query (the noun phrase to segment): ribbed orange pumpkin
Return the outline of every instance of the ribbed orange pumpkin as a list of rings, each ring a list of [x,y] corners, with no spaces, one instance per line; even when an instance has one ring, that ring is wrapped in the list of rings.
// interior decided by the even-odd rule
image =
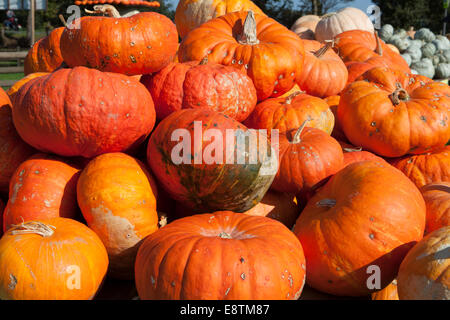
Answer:
[[[78,212],[76,193],[76,186],[80,170],[77,166],[68,162],[61,158],[54,156],[42,154],[37,154],[28,159],[19,166],[12,177],[10,183],[9,199],[3,217],[3,225],[4,231],[8,230],[12,225],[18,224],[24,221],[41,220],[58,217],[71,218],[75,218]]]
[[[290,130],[299,128],[305,120],[308,120],[308,127],[313,127],[324,131],[330,135],[333,130],[335,120],[334,116],[328,104],[322,99],[308,95],[302,92],[298,91],[285,98],[284,97],[268,99],[258,104],[254,110],[244,123],[247,127],[255,129],[267,129],[269,138],[272,129],[278,129],[280,134]]]
[[[341,94],[340,102],[337,110],[339,121],[347,137],[352,144],[386,157],[398,157],[408,154],[420,154],[444,146],[450,139],[450,111],[448,107],[450,103],[450,87],[444,83],[435,82],[423,76],[408,74],[379,67],[368,71],[362,76],[366,81],[358,81],[348,85]]]
[[[398,292],[400,300],[449,300],[450,294],[450,279],[449,275],[450,265],[449,251],[450,245],[450,226],[446,226],[431,233],[426,236],[410,250],[400,265],[398,276]]]
[[[427,221],[425,230],[425,234],[429,233],[446,226],[450,226],[450,182],[440,182],[438,183],[434,183],[428,184],[424,186],[420,189],[424,198],[426,204],[427,210]]]
[[[300,215],[293,231],[299,238],[304,250],[307,263],[307,281],[310,286],[320,291],[343,296],[362,296],[372,293],[367,285],[369,266],[379,266],[381,287],[387,286],[396,276],[400,263],[410,248],[423,237],[425,225],[425,203],[418,188],[398,170],[387,164],[371,161],[365,161],[349,165],[330,178],[328,182],[316,192]]]
[[[344,62],[354,61],[365,62],[372,58],[382,58],[390,69],[397,70],[410,73],[411,71],[406,61],[397,53],[391,49],[375,34],[368,31],[360,30],[349,30],[351,31],[346,31],[336,36],[334,40],[335,49]]]
[[[279,140],[279,168],[272,184],[271,188],[277,191],[296,194],[303,193],[310,191],[317,183],[341,170],[343,163],[343,153],[340,144],[333,138],[321,130],[315,128],[305,127],[307,120],[301,127],[287,132],[280,135]]]
[[[18,166],[35,152],[33,148],[25,143],[18,134],[13,124],[12,117],[12,104],[10,99],[3,89],[0,87],[0,168],[0,192],[7,193],[9,186],[9,182],[15,170]]]
[[[85,168],[80,176],[77,187],[78,203],[89,227],[97,233],[107,249],[110,260],[110,272],[113,277],[127,279],[133,279],[134,273],[134,265],[136,254],[142,239],[158,229],[158,217],[156,209],[156,199],[157,195],[156,184],[144,165],[137,160],[127,155],[120,153],[112,153],[99,156],[90,162]]]
[[[303,72],[301,74],[298,82],[302,90],[311,95],[323,98],[339,94],[344,88],[347,82],[348,76],[348,72],[344,63],[338,55],[331,49],[332,44],[328,43],[324,45],[317,41],[311,40],[303,40],[305,51],[306,52]]]
[[[450,146],[446,146],[433,152],[431,152],[422,154],[406,156],[405,157],[393,159],[389,161],[391,164],[401,171],[414,182],[417,187],[420,188],[427,184],[441,182],[450,182]]]
[[[121,17],[111,5],[98,5],[93,8],[95,12],[110,14],[112,17],[89,16],[74,20],[73,25],[66,27],[61,37],[60,44],[62,55],[66,64],[71,67],[84,66],[98,69],[102,71],[121,73],[128,75],[146,74],[158,71],[172,62],[177,51],[178,39],[176,28],[172,21],[167,17],[155,12],[144,12],[128,17]]]
[[[161,121],[150,137],[147,152],[147,161],[156,177],[173,199],[198,212],[211,212],[217,210],[226,210],[238,212],[244,212],[255,206],[263,197],[269,188],[277,169],[275,151],[269,156],[269,149],[273,149],[264,135],[253,132],[238,122],[222,114],[213,111],[202,109],[189,110],[185,109],[173,113]]]
[[[273,300],[291,300],[300,298],[305,279],[305,262],[302,247],[291,231],[279,222],[265,217],[257,217],[231,212],[218,212],[211,214],[197,215],[174,221],[145,239],[138,252],[136,263],[136,286],[141,300],[165,299],[170,300],[258,300],[262,299]]]
[[[367,71],[376,67],[388,67],[388,63],[384,59],[380,57],[373,57],[363,62],[359,61],[350,61],[345,63],[348,71],[348,76],[347,85],[351,84],[361,77]]]
[[[90,158],[103,153],[127,151],[134,148],[143,142],[154,126],[155,120],[155,112],[151,96],[147,89],[139,81],[121,74],[104,72],[84,67],[77,67],[73,69],[61,69],[46,76],[39,77],[31,80],[20,88],[15,97],[13,112],[14,125],[22,138],[31,145],[44,152],[54,153],[64,156],[81,156]]]
[[[36,222],[30,221],[10,229],[0,240],[0,299],[5,300],[86,300],[94,298],[106,274],[108,263],[108,257],[104,246],[96,234],[86,226],[74,220],[63,218],[55,218]]]
[[[397,281],[398,280],[393,280],[390,284],[383,289],[379,291],[372,293],[371,296],[372,300],[399,300],[398,294]]]
[[[157,118],[161,120],[173,112],[183,109],[207,109],[223,113],[240,122],[246,119],[254,109],[257,103],[256,90],[251,79],[246,74],[231,66],[225,66],[214,63],[208,63],[208,59],[206,58],[200,62],[172,63],[157,73],[143,77],[141,81],[147,88],[150,92],[154,100]]]
[[[194,60],[200,60],[207,56],[209,61],[226,65],[231,65],[247,73],[254,83],[259,102],[271,97],[277,97],[290,90],[298,80],[303,70],[305,52],[302,40],[296,34],[274,20],[262,15],[255,14],[251,11],[242,11],[227,14],[209,21],[192,31],[183,40],[178,51],[179,61],[184,62]]]
[[[375,161],[387,164],[387,162],[382,158],[370,152],[366,151],[364,151],[360,148],[343,148],[344,156],[344,166],[346,166],[356,162],[365,161],[372,160],[370,161]]]
[[[11,101],[14,101],[14,97],[15,95],[22,86],[31,80],[38,77],[44,76],[50,74],[47,72],[35,72],[29,74],[23,78],[19,80],[12,86],[11,86],[7,92],[8,96],[10,97]]]
[[[202,0],[182,0],[178,2],[175,14],[175,21],[179,35],[183,38],[192,30],[198,27],[209,20],[226,14],[231,12],[246,11],[251,10],[258,14],[264,15],[263,11],[250,0],[216,0],[212,1]]]
[[[24,74],[26,75],[37,72],[52,72],[60,66],[63,62],[63,60],[60,48],[60,39],[63,32],[65,28],[61,27],[55,29],[47,36],[37,41],[29,51],[24,61]]]
[[[327,104],[329,105],[330,109],[334,116],[334,125],[332,133],[331,131],[331,136],[335,138],[336,140],[341,141],[348,141],[337,118],[337,108],[339,104],[340,100],[340,96],[338,95],[333,95],[335,96],[331,96],[324,99]]]

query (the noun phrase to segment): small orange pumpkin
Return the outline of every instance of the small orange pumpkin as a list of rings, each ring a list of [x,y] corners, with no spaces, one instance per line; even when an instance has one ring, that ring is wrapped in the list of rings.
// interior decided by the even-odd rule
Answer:
[[[425,232],[427,234],[443,227],[450,225],[450,182],[439,182],[425,185],[420,189],[424,198],[426,204],[427,210],[427,222]]]

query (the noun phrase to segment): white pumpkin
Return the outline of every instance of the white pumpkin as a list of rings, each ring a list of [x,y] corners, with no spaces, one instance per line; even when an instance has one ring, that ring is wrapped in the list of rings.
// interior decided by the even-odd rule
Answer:
[[[346,31],[358,29],[367,31],[372,33],[374,32],[374,28],[373,24],[367,15],[362,10],[352,7],[348,7],[338,11],[324,15],[317,24],[315,32],[316,40],[323,42],[334,39],[339,34]]]
[[[294,24],[292,25],[291,30],[296,33],[298,34],[298,30],[301,29],[300,33],[305,31],[306,30],[302,28],[305,28],[310,30],[315,33],[316,26],[320,19],[320,17],[315,15],[305,15],[296,20]]]

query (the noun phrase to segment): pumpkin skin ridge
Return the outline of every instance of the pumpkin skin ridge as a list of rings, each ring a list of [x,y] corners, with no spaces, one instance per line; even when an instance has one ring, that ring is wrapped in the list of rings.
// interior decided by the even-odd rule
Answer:
[[[299,267],[304,261],[301,253],[297,255],[293,253],[285,254],[281,257],[286,263],[282,264],[276,263],[269,257],[285,251],[284,248],[297,252],[301,252],[301,244],[293,239],[290,233],[284,234],[288,229],[280,223],[264,217],[254,217],[228,212],[217,212],[213,214],[204,214],[180,219],[175,221],[148,238],[139,250],[136,266],[136,282],[139,293],[142,299],[179,299],[187,300],[194,299],[255,299],[259,300],[269,296],[261,296],[261,290],[250,290],[255,283],[261,283],[261,268],[263,264],[257,263],[258,259],[276,265],[282,274],[284,269],[297,268],[294,277],[282,276],[280,280],[268,288],[265,284],[261,289],[274,290],[274,287],[289,289],[292,294],[284,295],[275,292],[271,293],[272,299],[297,299],[303,287],[302,279],[297,279],[297,275],[304,275],[304,269]],[[249,224],[255,238],[240,239],[232,236],[232,239],[222,239],[218,237],[221,230],[240,229],[245,229],[245,234],[250,233]],[[278,247],[271,242],[267,243],[261,239],[267,237],[264,232],[267,221],[275,229],[273,241],[279,243]],[[215,253],[208,266],[199,258],[195,257],[196,252],[207,252],[205,250]],[[209,221],[208,229],[210,234],[202,235],[201,231],[205,222],[199,221]],[[153,265],[150,271],[148,265],[151,261],[159,265],[156,270]],[[223,275],[211,277],[218,268]],[[159,250],[158,255],[150,255],[151,249]],[[162,273],[172,269],[169,279]],[[279,276],[269,276],[270,281],[276,281]],[[272,272],[274,266],[270,265],[265,273]],[[178,265],[171,265],[169,260],[178,261]],[[142,280],[152,278],[152,286],[148,285],[148,281]],[[230,263],[230,266],[223,267],[224,262]],[[292,265],[294,256],[297,263]],[[253,282],[244,287],[249,280]],[[267,251],[266,245],[272,249]],[[293,287],[288,286],[290,280]],[[225,221],[224,217],[232,218]],[[157,293],[152,287],[157,287]],[[237,224],[236,219],[242,220]],[[264,247],[261,252],[261,243]],[[226,255],[229,259],[223,260]],[[181,227],[185,222],[186,226]]]
[[[422,238],[425,222],[425,203],[416,189],[411,196],[409,191],[414,190],[413,185],[397,170],[385,164],[369,161],[365,161],[350,165],[334,176],[316,194],[309,202],[297,221],[294,232],[299,238],[304,249],[307,263],[307,280],[308,284],[322,291],[337,295],[359,296],[369,294],[370,290],[365,285],[367,276],[365,267],[372,264],[379,265],[382,273],[382,286],[389,284],[395,277],[397,268],[406,252],[413,244]],[[402,179],[402,187],[408,186],[408,193],[404,191],[399,192],[393,184],[389,187],[393,193],[406,195],[409,200],[401,205],[403,212],[397,213],[397,218],[390,213],[390,220],[374,216],[371,224],[361,226],[363,220],[359,220],[358,225],[353,222],[344,228],[345,217],[354,215],[356,202],[361,197],[367,198],[367,188],[380,177],[373,177],[365,171],[374,169],[379,172],[385,171],[384,176],[389,171],[397,178]],[[320,208],[315,204],[321,199],[336,199],[337,201],[333,208]],[[418,224],[406,230],[398,230],[397,223],[404,223],[407,219],[414,219]],[[343,177],[345,173],[354,171],[355,175],[358,169],[360,177]],[[367,212],[363,214],[369,223],[369,217],[378,212]],[[354,241],[357,234],[362,234],[363,240]],[[358,194],[353,195],[347,190],[358,190]],[[366,184],[365,189],[356,186],[362,183]],[[332,284],[326,284],[326,277],[332,280]],[[308,274],[308,270],[313,270],[316,275]],[[342,240],[337,241],[333,240],[336,235]],[[416,212],[408,213],[411,208],[415,208]],[[354,250],[348,251],[349,242]],[[359,263],[353,266],[355,258]],[[374,238],[367,236],[365,234],[372,234]],[[315,206],[316,210],[307,211]],[[378,253],[373,257],[373,251]],[[389,258],[389,252],[394,256]],[[365,206],[369,205],[365,199]],[[376,248],[381,243],[381,248]],[[376,191],[369,189],[371,193]],[[361,228],[366,229],[363,233]]]
[[[450,182],[437,182],[428,184],[420,188],[426,204],[427,210],[427,220],[425,232],[426,235],[436,230],[446,226],[450,226]]]

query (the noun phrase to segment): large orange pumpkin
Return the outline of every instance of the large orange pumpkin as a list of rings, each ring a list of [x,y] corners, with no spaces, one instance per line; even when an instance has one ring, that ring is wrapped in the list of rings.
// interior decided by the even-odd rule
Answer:
[[[89,227],[97,233],[107,249],[110,261],[110,270],[112,275],[118,278],[133,279],[134,273],[134,265],[136,254],[142,239],[158,229],[158,217],[156,209],[156,200],[157,194],[155,182],[143,164],[130,156],[120,153],[111,153],[99,156],[90,162],[85,168],[80,176],[77,187],[78,203]]]
[[[265,136],[257,134],[235,120],[216,112],[203,109],[189,110],[185,109],[173,113],[161,121],[150,137],[147,152],[147,160],[157,179],[168,192],[173,199],[198,212],[209,212],[217,210],[226,210],[238,212],[244,212],[255,206],[262,198],[269,188],[277,169],[275,151],[269,156],[269,150],[274,150],[269,144]]]
[[[256,90],[251,79],[244,73],[230,66],[225,66],[214,63],[208,63],[208,59],[204,58],[201,62],[172,63],[155,74],[144,76],[141,81],[147,88],[150,92],[155,103],[156,114],[158,119],[163,119],[171,113],[183,109],[208,109],[223,113],[240,122],[244,121],[253,110],[257,103]]]
[[[251,10],[255,13],[262,15],[264,15],[263,11],[250,0],[216,0],[212,1],[208,0],[182,0],[178,2],[175,14],[175,23],[180,37],[183,38],[192,30],[198,27],[204,23],[212,19],[226,14],[231,12],[246,11]]]
[[[450,87],[444,83],[435,82],[423,76],[408,74],[379,67],[368,71],[363,75],[364,81],[358,81],[351,84],[342,92],[340,101],[337,111],[339,121],[346,136],[353,145],[360,146],[379,155],[387,157],[398,157],[408,154],[420,154],[445,145],[450,138]]]
[[[140,299],[193,300],[258,300],[262,299],[273,300],[294,300],[300,297],[305,279],[305,261],[301,245],[289,229],[280,223],[272,219],[230,212],[218,212],[211,214],[205,214],[188,217],[174,221],[148,237],[139,249],[136,261],[136,285]]]
[[[429,233],[446,226],[450,226],[450,182],[440,182],[436,183],[431,183],[424,186],[420,189],[424,198],[426,204],[427,210],[427,221],[426,225],[425,234]]]
[[[330,135],[333,130],[335,120],[334,116],[328,104],[322,99],[308,95],[303,92],[297,91],[287,97],[283,97],[268,99],[258,104],[254,110],[244,123],[247,127],[255,129],[267,129],[269,138],[272,129],[278,129],[280,134],[299,128],[305,120],[308,120],[308,126],[323,130]]]
[[[411,71],[406,61],[397,53],[391,49],[378,37],[377,33],[361,30],[349,30],[351,31],[346,31],[336,36],[334,40],[335,49],[344,62],[355,61],[364,62],[372,58],[382,58],[388,66],[389,68],[405,72],[410,73]]]
[[[251,11],[242,11],[227,14],[209,21],[192,31],[183,39],[178,52],[179,60],[183,62],[194,60],[200,60],[207,55],[209,61],[233,66],[247,73],[254,83],[259,101],[272,97],[277,97],[290,90],[298,80],[303,70],[305,52],[302,40],[296,34],[274,20],[265,16],[255,14]]]
[[[327,104],[328,104],[330,109],[334,116],[334,126],[330,136],[334,137],[336,140],[341,141],[348,141],[337,118],[337,108],[339,104],[340,100],[340,96],[338,95],[333,95],[335,96],[330,96],[324,99]]]
[[[63,60],[60,48],[60,39],[63,32],[65,28],[61,27],[55,29],[47,36],[37,41],[33,46],[28,52],[26,57],[24,61],[24,74],[27,75],[36,72],[52,72],[59,67],[63,62]]]
[[[381,290],[373,293],[371,295],[371,299],[374,300],[399,300],[397,284],[397,280],[395,279],[387,286]]]
[[[348,72],[344,63],[338,55],[331,49],[333,43],[321,44],[320,42],[312,40],[303,40],[306,54],[305,56],[304,69],[300,76],[299,82],[298,82],[302,90],[311,95],[323,98],[339,94],[344,88],[347,82],[348,76]]]
[[[450,244],[450,226],[446,226],[431,233],[426,236],[410,250],[400,265],[398,276],[398,292],[400,300],[450,300],[450,260],[449,256]]]
[[[88,16],[74,20],[71,25],[67,26],[61,36],[60,45],[63,58],[66,64],[71,67],[80,66],[86,66],[108,72],[115,72],[130,75],[146,74],[159,71],[173,60],[177,50],[178,36],[175,25],[169,18],[155,12],[144,12],[128,17],[121,17],[112,5],[98,5],[93,8],[95,12],[109,14],[113,17]]]
[[[305,121],[301,127],[287,132],[280,135],[279,140],[279,168],[272,184],[271,188],[277,191],[296,194],[308,192],[318,183],[324,179],[338,172],[343,167],[343,153],[340,144],[333,138],[321,130],[315,128],[305,127],[308,121]]]
[[[13,124],[12,117],[12,104],[10,99],[3,89],[0,87],[0,168],[0,192],[7,193],[9,186],[9,182],[15,170],[18,166],[35,152],[33,148],[25,143],[18,134]]]
[[[8,96],[10,97],[11,101],[15,101],[14,100],[15,95],[22,86],[31,80],[38,77],[44,76],[50,74],[47,72],[35,72],[29,74],[23,78],[19,80],[12,86],[11,86],[7,92]]]
[[[41,154],[37,154],[28,159],[19,166],[12,177],[10,183],[9,199],[3,217],[3,225],[4,231],[8,230],[12,225],[18,224],[24,221],[48,219],[58,217],[75,218],[78,212],[76,193],[76,186],[80,170],[77,166],[68,162],[61,158],[49,155]]]
[[[103,153],[130,150],[142,143],[153,128],[155,121],[155,112],[152,98],[145,86],[131,77],[115,73],[104,72],[84,67],[78,67],[71,69],[61,69],[46,76],[39,77],[31,80],[20,88],[14,100],[13,117],[15,127],[22,138],[31,145],[44,152],[54,153],[64,156],[81,156],[90,158]]]
[[[350,61],[345,63],[348,71],[348,76],[347,85],[351,84],[360,78],[367,71],[376,67],[388,67],[388,65],[384,59],[380,57],[373,57],[363,62],[359,61]]]
[[[108,263],[108,257],[104,246],[96,234],[86,226],[74,220],[63,218],[55,218],[46,220],[25,222],[10,229],[0,240],[0,299],[5,300],[86,300],[94,298],[106,274]]]
[[[343,296],[363,296],[371,293],[366,281],[374,271],[369,266],[378,266],[381,287],[387,286],[396,276],[400,263],[410,248],[423,237],[425,225],[425,203],[419,190],[398,170],[387,164],[371,161],[364,161],[349,165],[335,175],[312,197],[296,222],[294,232],[299,238],[304,250],[307,263],[307,281],[309,285],[320,291]]]
[[[415,155],[410,155],[390,160],[389,162],[403,173],[415,183],[418,188],[430,183],[446,182],[450,182],[450,146],[445,146],[445,147],[432,152]]]

